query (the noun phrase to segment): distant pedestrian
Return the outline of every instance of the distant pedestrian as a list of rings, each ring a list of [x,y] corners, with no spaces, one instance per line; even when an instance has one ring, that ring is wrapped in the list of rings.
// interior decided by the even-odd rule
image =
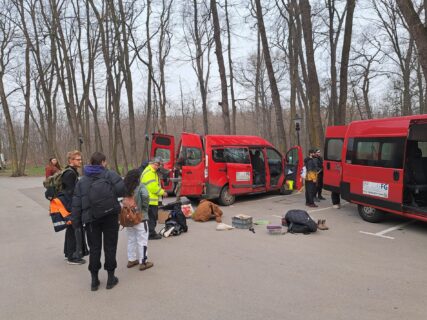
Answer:
[[[311,207],[318,207],[314,202],[314,198],[317,190],[316,188],[318,172],[317,171],[317,167],[316,163],[314,159],[315,150],[310,148],[309,155],[304,160],[304,164],[306,168],[305,187],[306,206]]]
[[[148,223],[149,227],[149,240],[157,240],[162,238],[162,236],[156,232],[155,228],[156,228],[158,216],[158,209],[159,201],[162,196],[167,196],[166,190],[162,189],[158,172],[161,166],[162,162],[161,158],[155,157],[150,160],[148,166],[144,170],[141,175],[140,182],[145,185],[149,193],[149,211],[148,209],[149,221]]]
[[[58,161],[55,157],[51,157],[53,158],[50,158],[48,163],[45,168],[45,177],[47,178],[51,176],[60,171],[61,171],[61,167]]]
[[[121,207],[117,198],[125,195],[125,186],[121,177],[116,173],[107,169],[107,164],[105,154],[98,152],[94,152],[90,159],[90,165],[84,166],[84,175],[77,184],[73,198],[72,213],[73,226],[77,226],[82,222],[85,226],[90,250],[89,261],[89,270],[92,278],[91,287],[92,292],[98,290],[100,282],[98,276],[99,269],[101,268],[101,251],[103,247],[105,261],[104,268],[108,272],[107,289],[111,289],[118,283],[118,279],[115,275],[115,270],[117,266],[116,256],[119,226],[118,221],[118,217]]]
[[[123,207],[130,207],[137,211],[137,213],[141,215],[141,222],[131,227],[126,227],[128,238],[127,252],[128,258],[127,268],[130,268],[139,264],[139,270],[145,270],[152,267],[154,263],[147,261],[148,235],[149,235],[148,224],[149,194],[144,184],[140,184],[140,169],[133,169],[128,172],[124,179],[124,183],[126,187],[126,192],[122,202]]]

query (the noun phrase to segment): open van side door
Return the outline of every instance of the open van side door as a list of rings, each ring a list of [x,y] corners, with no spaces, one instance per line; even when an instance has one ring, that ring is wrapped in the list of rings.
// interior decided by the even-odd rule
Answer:
[[[232,195],[248,193],[252,192],[253,186],[253,169],[250,160],[249,149],[240,147],[238,148],[228,148],[227,151],[231,152],[235,151],[232,159],[237,160],[236,162],[227,162],[226,166],[227,168],[227,176],[229,184],[229,190]],[[238,161],[240,163],[235,163]]]
[[[289,190],[298,190],[302,188],[303,182],[301,177],[301,173],[303,165],[303,157],[302,148],[299,146],[294,146],[288,150],[285,156],[285,182]]]
[[[203,194],[203,190],[205,183],[204,170],[205,172],[205,154],[201,136],[197,134],[183,133],[181,136],[181,142],[179,148],[179,157],[183,159],[182,172],[182,182],[180,195],[184,196],[200,196]]]
[[[340,183],[342,179],[342,158],[344,139],[345,135],[347,131],[347,126],[331,126],[326,129],[323,168],[324,173],[323,177],[324,189],[335,192],[339,193]]]

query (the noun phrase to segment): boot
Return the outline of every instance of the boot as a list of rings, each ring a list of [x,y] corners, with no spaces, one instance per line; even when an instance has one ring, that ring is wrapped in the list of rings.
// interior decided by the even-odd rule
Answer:
[[[321,221],[319,225],[318,226],[319,229],[322,230],[326,230],[330,229],[326,226],[326,223],[325,225],[326,220],[319,220]]]
[[[98,276],[98,272],[91,272],[91,291],[97,291],[99,287],[100,283]]]
[[[319,227],[321,223],[321,221],[323,220],[319,219],[317,221],[317,226]]]
[[[108,271],[108,278],[107,282],[106,289],[112,289],[117,283],[118,285],[119,279],[114,275],[114,271]]]

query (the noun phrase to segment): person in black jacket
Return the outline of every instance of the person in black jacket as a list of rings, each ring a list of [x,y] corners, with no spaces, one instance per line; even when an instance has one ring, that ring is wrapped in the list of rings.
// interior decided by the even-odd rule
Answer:
[[[72,199],[75,187],[78,181],[79,174],[77,170],[81,167],[82,160],[81,151],[75,150],[67,153],[68,164],[65,168],[61,178],[62,184],[62,189],[58,196],[58,197],[62,202],[67,211],[71,212],[72,208]],[[72,225],[68,225],[65,232],[64,251],[65,258],[68,264],[77,265],[84,264],[86,261],[81,257],[88,254],[88,252],[84,238],[84,234],[81,228],[76,232]],[[77,235],[79,242],[76,238]]]
[[[315,197],[315,201],[317,198],[317,201],[321,200],[325,200],[327,199],[322,196],[323,182],[323,159],[321,155],[321,151],[318,149],[317,149],[314,155],[314,158],[316,162],[318,174],[317,186],[317,190],[316,191],[317,197]]]
[[[305,188],[306,206],[313,207],[318,207],[314,202],[314,198],[316,194],[317,177],[318,171],[317,165],[314,159],[315,150],[310,148],[309,152],[309,156],[304,159],[304,164],[306,168]]]
[[[95,152],[90,159],[90,165],[84,166],[84,175],[77,184],[76,186],[72,204],[72,216],[73,226],[78,226],[81,222],[85,227],[90,251],[88,268],[91,274],[91,290],[96,292],[100,283],[98,276],[99,269],[101,268],[101,256],[102,242],[104,245],[104,255],[105,259],[104,268],[108,272],[107,289],[111,289],[118,283],[118,279],[114,274],[117,266],[116,255],[119,228],[118,217],[121,207],[117,198],[125,195],[125,186],[121,177],[115,172],[106,169],[107,164],[105,155],[99,152]],[[108,203],[110,208],[101,208]]]

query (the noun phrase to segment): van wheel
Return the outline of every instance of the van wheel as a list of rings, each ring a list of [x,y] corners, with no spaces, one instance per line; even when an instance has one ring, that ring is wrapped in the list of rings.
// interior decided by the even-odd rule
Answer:
[[[382,221],[384,218],[384,213],[381,211],[375,208],[367,206],[359,205],[358,206],[359,215],[360,215],[362,219],[368,222],[375,223]]]
[[[219,199],[219,204],[224,206],[228,206],[233,204],[235,201],[235,196],[230,194],[228,185],[227,185],[222,188]]]

